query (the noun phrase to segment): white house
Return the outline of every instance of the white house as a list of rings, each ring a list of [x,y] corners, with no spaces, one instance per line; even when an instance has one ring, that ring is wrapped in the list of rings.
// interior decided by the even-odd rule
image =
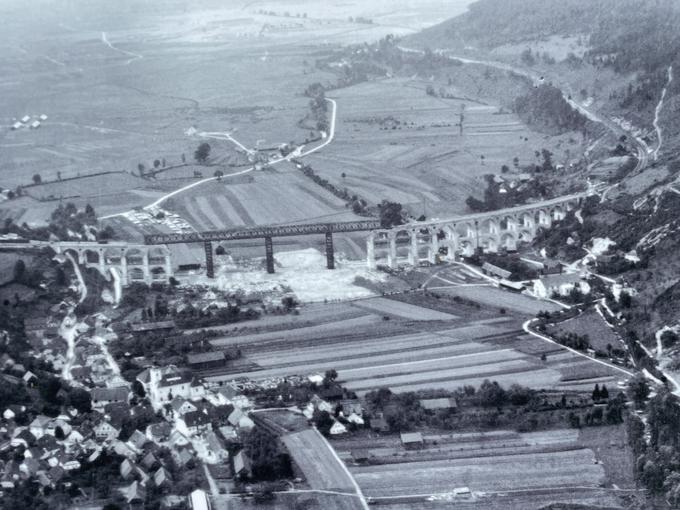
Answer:
[[[532,290],[534,295],[539,298],[545,299],[550,298],[555,294],[562,296],[567,296],[576,286],[584,294],[589,294],[591,289],[589,284],[583,279],[581,273],[562,273],[543,276],[539,279],[534,281]]]

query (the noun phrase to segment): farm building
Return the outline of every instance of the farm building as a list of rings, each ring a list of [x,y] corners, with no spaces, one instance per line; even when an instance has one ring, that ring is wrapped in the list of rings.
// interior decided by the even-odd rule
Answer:
[[[193,510],[211,510],[211,505],[206,492],[200,489],[196,489],[189,495],[190,507]]]
[[[18,130],[22,128],[23,126],[24,125],[20,122],[15,122],[12,126],[12,130]]]
[[[455,398],[433,398],[431,399],[421,399],[420,404],[424,409],[429,410],[440,410],[444,409],[451,410],[457,410],[457,402]]]
[[[415,449],[420,448],[424,446],[424,440],[422,434],[419,432],[414,432],[412,433],[401,433],[401,441],[403,446],[407,449]]]
[[[37,129],[41,126],[41,122],[37,120],[32,123],[31,122],[30,128],[33,129]]]
[[[131,325],[131,329],[133,333],[142,333],[150,331],[171,330],[175,328],[175,322],[171,320],[169,321],[150,322],[144,323],[137,323]]]
[[[553,294],[557,294],[561,296],[567,296],[574,288],[578,287],[581,292],[585,294],[590,293],[590,286],[587,282],[583,281],[581,273],[567,273],[563,274],[548,275],[534,281],[533,288],[533,293],[536,297],[543,298],[550,298]]]
[[[506,279],[502,279],[498,282],[500,286],[516,292],[520,292],[524,290],[524,284],[520,282],[514,282]]]
[[[39,118],[42,121],[46,121],[48,118],[48,116],[44,114],[41,114]]]
[[[111,388],[96,388],[92,390],[91,394],[93,406],[98,407],[102,407],[108,404],[122,402],[127,403],[129,394],[129,389],[124,386]]]
[[[509,271],[489,263],[485,262],[482,267],[482,270],[485,274],[498,277],[503,279],[507,279],[513,274]]]
[[[21,119],[21,122],[25,124],[26,124],[30,121],[31,117],[27,115]]]
[[[367,463],[369,459],[368,453],[366,449],[355,449],[350,452],[352,459],[355,463],[360,464]]]
[[[196,353],[187,355],[187,363],[191,368],[196,370],[222,367],[225,363],[226,359],[224,351],[211,351],[213,352]]]

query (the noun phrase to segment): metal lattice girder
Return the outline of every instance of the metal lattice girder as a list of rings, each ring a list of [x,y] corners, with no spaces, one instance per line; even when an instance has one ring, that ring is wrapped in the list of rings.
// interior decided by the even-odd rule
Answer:
[[[145,236],[145,244],[149,245],[166,244],[179,244],[210,241],[223,241],[304,235],[332,233],[369,231],[381,228],[380,221],[357,221],[353,222],[325,223],[290,225],[268,226],[190,233],[151,234]]]

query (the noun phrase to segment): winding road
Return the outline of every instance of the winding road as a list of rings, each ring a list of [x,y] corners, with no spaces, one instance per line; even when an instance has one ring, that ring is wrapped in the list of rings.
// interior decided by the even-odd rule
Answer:
[[[268,165],[274,165],[291,160],[292,158],[303,157],[321,150],[332,142],[335,136],[337,116],[337,104],[335,100],[326,97],[326,99],[332,106],[330,127],[330,131],[325,139],[322,143],[307,150],[301,150],[304,146],[284,157],[270,160]],[[199,180],[164,195],[150,204],[143,207],[144,211],[158,207],[169,198],[176,196],[186,191],[212,181],[220,180],[241,175],[247,174],[255,170],[255,165],[246,169],[219,177],[210,177]],[[133,212],[133,210],[102,216],[97,219],[101,220],[124,216]],[[206,133],[206,135],[224,135],[224,133]],[[229,134],[229,139],[233,140]]]

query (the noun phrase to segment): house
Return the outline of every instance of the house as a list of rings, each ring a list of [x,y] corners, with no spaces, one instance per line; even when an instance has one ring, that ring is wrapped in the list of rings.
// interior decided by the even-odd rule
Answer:
[[[211,505],[206,492],[200,489],[195,489],[189,496],[189,501],[191,510],[211,510]]]
[[[144,503],[146,499],[146,490],[138,481],[134,481],[130,486],[120,489],[120,491],[131,509],[132,508],[142,508]]]
[[[18,416],[26,411],[26,407],[22,405],[9,405],[3,412],[3,418],[6,420],[12,420]]]
[[[127,403],[129,395],[129,388],[124,386],[109,388],[96,388],[91,391],[92,405],[95,409],[100,409],[109,404],[116,403]]]
[[[207,460],[212,463],[216,463],[221,462],[229,458],[229,454],[228,452],[215,432],[211,431],[206,434],[205,438],[207,445]]]
[[[119,470],[121,477],[125,480],[131,479],[136,471],[136,465],[130,460],[126,458],[121,462]]]
[[[400,437],[402,445],[407,449],[414,449],[421,448],[424,444],[424,440],[422,434],[419,432],[415,432],[413,433],[401,433]]]
[[[37,120],[35,120],[30,126],[31,129],[37,129],[41,126],[41,122]]]
[[[354,413],[355,414],[361,416],[363,415],[363,407],[361,403],[358,399],[346,399],[339,401],[336,407],[336,410],[340,410],[344,416],[348,416]]]
[[[164,467],[160,467],[153,475],[154,485],[157,487],[162,487],[172,485],[172,478],[170,472]]]
[[[168,422],[165,421],[161,422],[148,425],[146,429],[146,437],[151,441],[158,443],[167,441],[170,436],[172,430],[172,426]]]
[[[512,272],[504,269],[492,264],[485,262],[482,266],[482,270],[484,274],[497,277],[503,279],[507,279],[511,276]]]
[[[25,124],[27,124],[31,119],[31,117],[27,115],[25,115],[25,116],[21,118],[21,122]]]
[[[118,437],[120,429],[115,426],[110,422],[106,420],[102,419],[93,429],[96,437],[100,440],[110,441]]]
[[[422,408],[432,411],[443,410],[457,410],[457,402],[455,398],[433,398],[431,399],[422,399],[419,401]]]
[[[25,383],[30,386],[33,386],[38,380],[37,376],[32,372],[30,371],[26,371],[22,378]]]
[[[191,354],[187,354],[187,363],[192,370],[197,370],[223,367],[226,362],[226,356],[224,351],[212,351],[208,352]]]
[[[15,433],[11,440],[11,446],[15,448],[20,446],[24,446],[26,448],[34,444],[36,440],[35,436],[31,433],[29,429],[24,427],[20,427],[15,429]]]
[[[189,412],[184,415],[176,421],[176,426],[177,430],[187,435],[192,435],[201,433],[212,429],[211,421],[207,409],[200,410]]]
[[[144,468],[148,470],[152,470],[157,464],[159,462],[157,458],[154,454],[154,453],[150,451],[143,458],[141,462],[141,464]]]
[[[336,420],[333,424],[330,429],[330,434],[333,435],[340,435],[346,433],[347,433],[347,428],[340,422]]]
[[[18,121],[14,123],[11,128],[13,130],[18,130],[22,128],[23,126],[24,125],[20,122]]]
[[[244,454],[243,449],[233,457],[233,476],[238,477],[244,478],[250,477],[251,471],[251,462],[249,458]]]
[[[186,465],[189,461],[193,460],[194,456],[193,448],[186,446],[179,449],[172,450],[172,454],[173,458],[178,465],[182,467]]]
[[[573,289],[578,288],[584,294],[590,293],[590,286],[587,282],[583,281],[581,273],[563,273],[544,276],[534,281],[532,292],[536,297],[544,299],[550,298],[555,294],[562,296],[567,296]]]
[[[131,435],[127,441],[127,445],[131,447],[131,448],[139,453],[142,453],[144,445],[149,441],[144,434],[138,430],[135,430]]]
[[[40,120],[42,121],[46,121],[48,118],[49,117],[45,114],[41,114],[39,117]]]
[[[185,398],[175,397],[170,404],[174,416],[182,416],[186,413],[196,411],[197,407],[188,400],[184,399]]]

